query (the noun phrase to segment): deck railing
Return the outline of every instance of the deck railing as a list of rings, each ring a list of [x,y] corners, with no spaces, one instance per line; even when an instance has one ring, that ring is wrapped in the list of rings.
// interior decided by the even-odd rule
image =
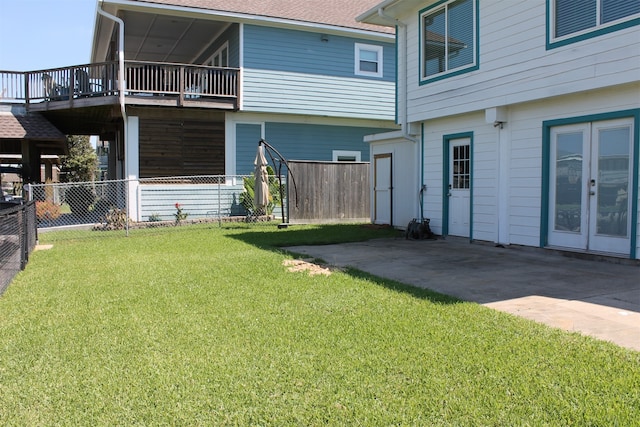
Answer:
[[[99,96],[119,95],[119,88],[124,88],[125,96],[175,96],[181,99],[238,98],[238,69],[181,64],[131,61],[125,61],[124,79],[119,80],[119,68],[117,62],[109,62],[79,65],[68,67],[25,72],[0,71],[0,101],[5,102],[35,103],[47,101],[60,101]]]

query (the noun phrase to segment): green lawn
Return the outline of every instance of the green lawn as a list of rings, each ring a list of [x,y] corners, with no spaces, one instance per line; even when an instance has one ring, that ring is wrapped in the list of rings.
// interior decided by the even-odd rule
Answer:
[[[277,248],[284,245],[322,243],[388,236],[392,231],[356,226],[297,226],[281,230],[272,225],[237,225],[220,228],[216,225],[178,227],[109,237],[55,240],[55,235],[42,234],[40,242],[55,241],[52,250],[34,252],[26,269],[19,274],[0,299],[0,426],[230,425],[245,426],[406,426],[640,425],[640,353],[575,334],[569,334],[499,312],[354,271],[336,272],[329,276],[290,273],[282,263],[293,256]]]

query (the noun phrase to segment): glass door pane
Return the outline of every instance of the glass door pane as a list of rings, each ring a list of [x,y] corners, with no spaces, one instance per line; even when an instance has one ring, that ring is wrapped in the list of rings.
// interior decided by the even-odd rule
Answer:
[[[629,213],[630,155],[630,127],[603,129],[598,129],[597,186],[596,194],[597,198],[596,211],[597,217],[596,234],[603,235],[626,237],[629,231]]]
[[[581,207],[583,195],[582,179],[583,165],[583,132],[562,133],[557,135],[555,154],[555,213],[554,230],[560,231],[580,233],[582,228],[582,211]]]

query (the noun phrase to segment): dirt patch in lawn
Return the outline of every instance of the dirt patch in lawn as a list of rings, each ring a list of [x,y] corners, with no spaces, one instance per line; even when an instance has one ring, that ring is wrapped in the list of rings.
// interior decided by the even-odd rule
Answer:
[[[289,259],[283,261],[283,265],[286,266],[289,272],[308,272],[308,274],[312,276],[321,274],[327,276],[331,275],[333,271],[338,270],[336,267],[332,267],[325,265],[318,264],[313,262],[313,259]]]

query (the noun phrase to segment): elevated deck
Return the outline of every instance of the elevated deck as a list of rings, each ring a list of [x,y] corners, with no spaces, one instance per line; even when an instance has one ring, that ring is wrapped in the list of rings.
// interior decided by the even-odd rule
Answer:
[[[24,72],[0,71],[0,103],[24,103],[28,111],[44,111],[104,107],[119,104],[121,91],[124,95],[124,102],[128,105],[209,108],[224,110],[237,110],[239,90],[239,70],[234,68],[202,66],[184,64],[126,61],[122,74],[117,62],[78,65],[61,68]]]

